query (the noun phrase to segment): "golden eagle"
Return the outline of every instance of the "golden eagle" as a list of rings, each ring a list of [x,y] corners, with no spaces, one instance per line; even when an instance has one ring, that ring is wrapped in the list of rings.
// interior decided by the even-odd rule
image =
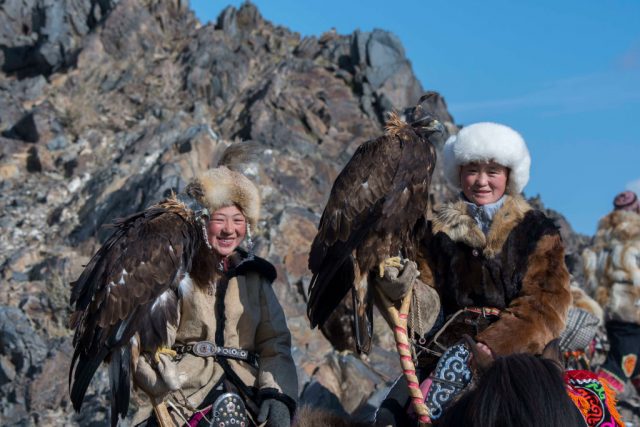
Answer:
[[[186,273],[194,274],[192,267],[197,265],[198,269],[215,269],[206,233],[206,224],[209,214],[205,206],[203,189],[197,181],[188,185],[184,193],[169,198],[140,212],[115,222],[113,233],[92,258],[76,282],[72,283],[71,304],[75,306],[70,323],[75,332],[73,343],[75,348],[69,373],[70,396],[75,410],[79,411],[88,386],[98,367],[103,361],[109,364],[109,375],[111,390],[111,426],[117,425],[119,415],[124,418],[127,412],[130,395],[131,367],[135,366],[140,351],[163,352],[171,346],[167,336],[167,325],[178,326],[178,285]]]
[[[309,259],[309,267],[312,273],[307,310],[312,328],[318,325],[322,326],[347,293],[352,289],[356,347],[359,352],[368,352],[371,346],[373,293],[368,284],[368,274],[375,269],[375,274],[382,270],[385,261],[410,247],[412,230],[418,221],[425,215],[428,203],[430,182],[436,160],[435,146],[428,140],[430,136],[444,131],[444,126],[420,105],[431,94],[426,94],[414,110],[409,124],[402,121],[398,115],[392,113],[386,123],[385,135],[361,145],[336,179],[320,221],[318,232],[312,244]]]

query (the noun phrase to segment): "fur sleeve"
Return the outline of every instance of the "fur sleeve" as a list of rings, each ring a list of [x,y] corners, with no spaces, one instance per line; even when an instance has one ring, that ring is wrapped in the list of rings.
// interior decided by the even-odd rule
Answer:
[[[533,252],[529,255],[520,293],[500,315],[500,319],[490,326],[477,336],[477,340],[487,344],[497,356],[521,352],[540,353],[548,342],[559,336],[564,328],[566,315],[571,302],[570,285],[570,277],[564,262],[564,249],[559,233],[543,235],[539,240]]]

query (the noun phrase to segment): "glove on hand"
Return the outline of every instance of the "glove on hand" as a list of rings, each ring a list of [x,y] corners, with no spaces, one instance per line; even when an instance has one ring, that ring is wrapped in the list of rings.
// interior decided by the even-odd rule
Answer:
[[[262,424],[267,421],[266,427],[290,427],[291,423],[290,413],[288,407],[282,402],[276,399],[265,399],[261,404],[259,413],[257,419],[258,423]]]
[[[401,299],[406,295],[413,285],[415,280],[420,274],[417,268],[417,264],[410,260],[406,260],[401,271],[395,267],[385,267],[384,274],[382,278],[376,276],[376,283],[387,297],[392,301],[397,301]]]
[[[181,381],[177,372],[175,365],[167,355],[161,353],[160,358],[160,363],[150,362],[147,357],[150,359],[154,356],[141,355],[133,373],[133,382],[150,396],[155,397],[162,397],[173,391],[179,389]]]

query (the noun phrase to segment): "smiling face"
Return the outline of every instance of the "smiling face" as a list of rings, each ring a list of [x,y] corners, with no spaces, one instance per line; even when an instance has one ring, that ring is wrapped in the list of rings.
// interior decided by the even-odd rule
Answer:
[[[474,162],[463,165],[460,169],[460,179],[462,190],[467,199],[477,205],[484,205],[493,203],[499,200],[505,193],[509,175],[509,169],[495,162]]]
[[[246,234],[246,218],[237,206],[233,205],[225,207],[219,209],[212,214],[208,226],[208,240],[214,250],[221,256],[225,257],[231,254],[240,244],[243,240]]]

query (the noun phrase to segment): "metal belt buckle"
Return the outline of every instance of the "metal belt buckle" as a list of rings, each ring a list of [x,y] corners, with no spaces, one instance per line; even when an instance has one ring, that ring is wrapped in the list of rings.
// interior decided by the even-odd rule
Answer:
[[[213,342],[207,341],[201,341],[193,344],[192,352],[196,355],[202,357],[215,356],[217,348]]]

